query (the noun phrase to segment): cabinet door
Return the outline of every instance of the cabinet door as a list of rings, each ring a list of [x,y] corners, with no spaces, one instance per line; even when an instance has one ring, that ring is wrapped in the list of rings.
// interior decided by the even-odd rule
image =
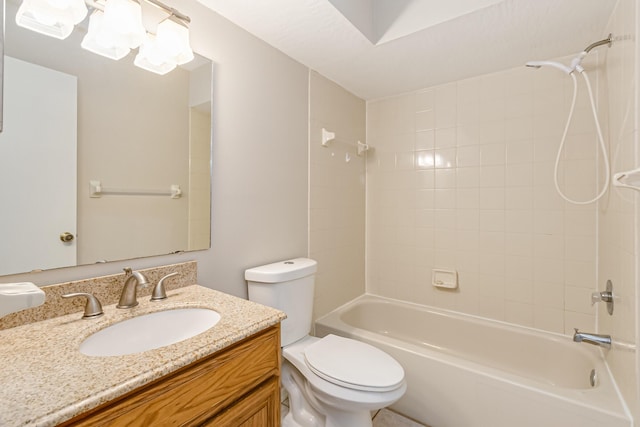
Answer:
[[[207,426],[224,427],[276,427],[280,425],[279,379],[277,377],[269,380],[215,418],[206,423]]]

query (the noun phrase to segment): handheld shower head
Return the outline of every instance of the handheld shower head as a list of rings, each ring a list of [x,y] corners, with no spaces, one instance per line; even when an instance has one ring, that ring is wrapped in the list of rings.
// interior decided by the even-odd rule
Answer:
[[[550,61],[530,61],[525,64],[527,67],[540,68],[544,66],[550,66],[558,69],[562,71],[567,74],[571,74],[574,70],[574,69],[567,66],[558,62]]]

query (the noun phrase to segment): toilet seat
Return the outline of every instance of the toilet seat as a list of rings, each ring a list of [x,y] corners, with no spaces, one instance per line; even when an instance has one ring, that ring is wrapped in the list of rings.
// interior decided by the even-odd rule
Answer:
[[[312,372],[327,381],[340,386],[355,390],[378,392],[384,392],[398,389],[404,383],[404,370],[398,362],[386,353],[366,343],[330,334],[308,345],[303,351],[305,363]]]
[[[291,344],[282,348],[282,353],[285,360],[285,365],[288,362],[302,374],[316,397],[322,401],[329,402],[333,405],[345,406],[349,408],[359,407],[370,410],[379,409],[395,402],[405,393],[407,385],[405,379],[395,390],[374,392],[372,391],[358,390],[337,384],[324,379],[313,372],[306,363],[304,353],[305,349],[314,343],[320,341],[319,337],[307,336]]]

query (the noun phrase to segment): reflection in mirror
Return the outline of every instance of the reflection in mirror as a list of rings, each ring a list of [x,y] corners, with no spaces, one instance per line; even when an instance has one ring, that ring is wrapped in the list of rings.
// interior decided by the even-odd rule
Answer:
[[[120,61],[113,61],[80,48],[87,22],[80,24],[66,40],[57,40],[17,27],[14,19],[19,3],[9,0],[6,5],[5,82],[5,130],[0,136],[0,174],[2,178],[3,220],[0,225],[0,275],[210,248],[211,62],[196,55],[196,59],[161,76],[133,66],[134,51]],[[100,181],[103,190],[119,189],[133,194],[104,194],[92,197],[90,181]],[[169,197],[171,186],[180,187],[181,197]],[[168,195],[153,194],[161,190]]]

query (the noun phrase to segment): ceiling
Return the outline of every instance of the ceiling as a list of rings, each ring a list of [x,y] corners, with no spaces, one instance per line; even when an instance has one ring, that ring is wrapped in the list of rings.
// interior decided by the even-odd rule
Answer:
[[[617,0],[267,0],[197,0],[203,4],[286,54],[364,99],[374,99],[518,66],[530,60],[548,59],[579,52],[591,43],[606,37],[606,26]]]

